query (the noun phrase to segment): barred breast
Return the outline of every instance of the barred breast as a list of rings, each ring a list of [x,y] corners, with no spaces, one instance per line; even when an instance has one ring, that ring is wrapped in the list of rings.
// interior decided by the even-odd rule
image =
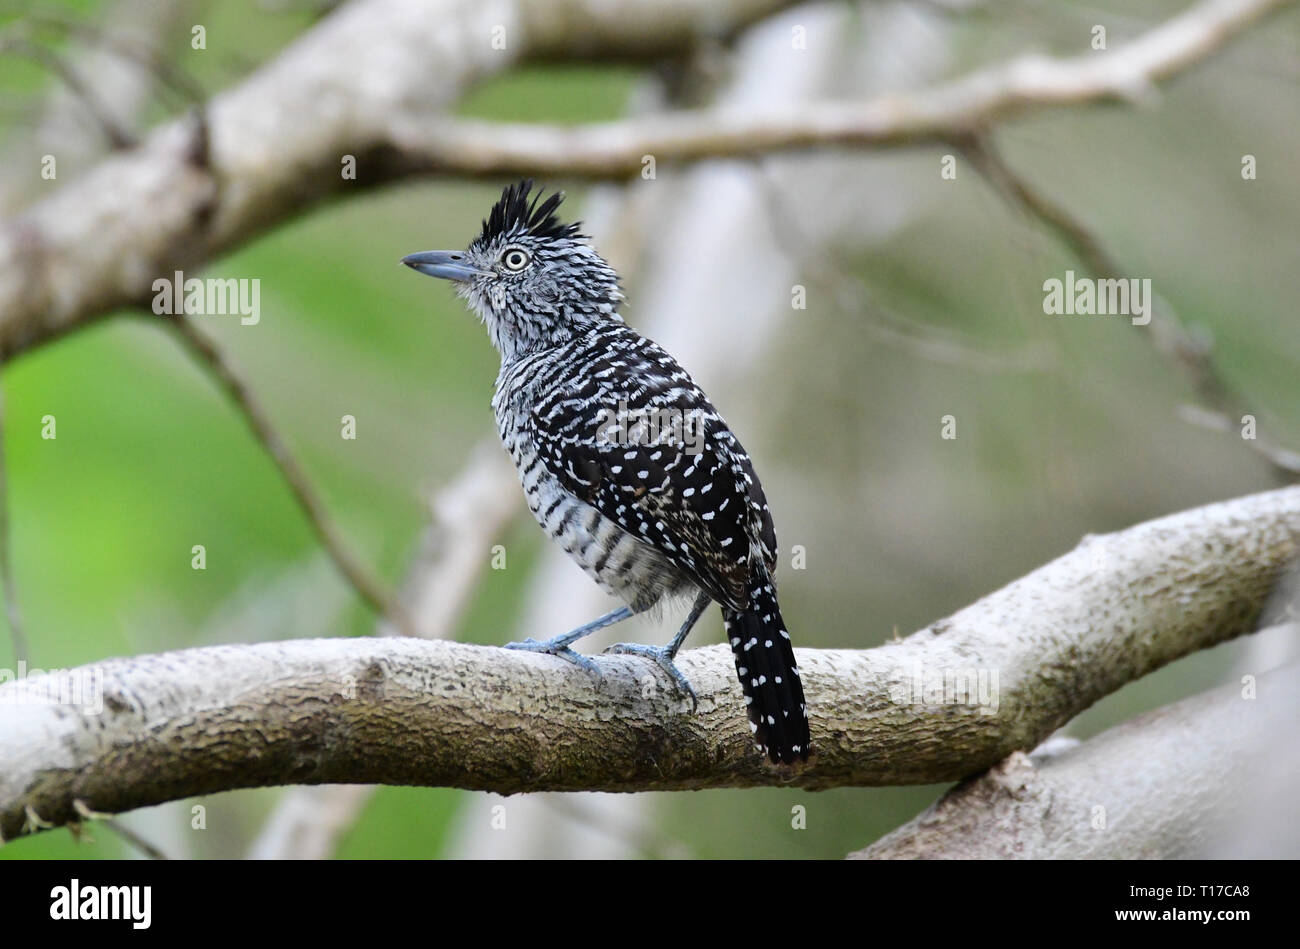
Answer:
[[[526,421],[532,406],[533,386],[513,384],[514,380],[526,376],[527,372],[508,373],[504,367],[493,404],[501,440],[517,469],[529,509],[543,530],[606,592],[622,600],[637,613],[650,608],[666,596],[692,595],[697,587],[660,552],[634,536],[595,508],[565,489],[543,463]]]

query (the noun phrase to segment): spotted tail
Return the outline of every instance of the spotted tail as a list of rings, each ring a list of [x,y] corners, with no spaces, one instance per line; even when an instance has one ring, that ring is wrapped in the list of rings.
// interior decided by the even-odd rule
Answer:
[[[723,607],[724,623],[733,652],[756,745],[774,762],[792,763],[797,759],[807,760],[810,750],[810,737],[804,694],[790,638],[779,609],[774,587],[765,572],[759,571],[751,583],[748,609],[742,611]]]

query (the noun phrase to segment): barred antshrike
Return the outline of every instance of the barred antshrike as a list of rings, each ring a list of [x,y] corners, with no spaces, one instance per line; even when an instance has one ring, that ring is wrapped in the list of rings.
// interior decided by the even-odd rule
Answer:
[[[790,639],[778,606],[773,576],[778,551],[771,514],[749,456],[702,391],[668,353],[624,324],[617,311],[623,296],[616,273],[573,224],[563,224],[554,215],[564,195],[530,198],[531,180],[508,186],[465,251],[429,251],[406,256],[402,262],[422,273],[456,282],[457,292],[482,319],[502,360],[492,404],[501,438],[517,466],[530,509],[545,531],[604,589],[628,605],[550,641],[515,643],[509,647],[551,653],[594,671],[595,662],[570,648],[577,639],[677,596],[694,597],[689,616],[666,648],[621,643],[608,651],[641,655],[657,663],[694,702],[695,693],[672,659],[710,601],[719,601],[758,748],[777,763],[809,757],[809,730],[804,695]]]

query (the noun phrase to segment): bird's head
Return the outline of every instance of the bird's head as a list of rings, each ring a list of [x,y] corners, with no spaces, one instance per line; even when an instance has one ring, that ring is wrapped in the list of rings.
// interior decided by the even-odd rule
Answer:
[[[465,250],[420,252],[403,257],[402,262],[423,274],[454,281],[458,293],[486,324],[493,343],[505,358],[563,341],[601,320],[618,319],[617,308],[623,298],[616,273],[579,231],[579,224],[562,224],[554,214],[564,196],[560,191],[543,200],[540,191],[529,200],[533,185],[530,178],[508,186],[483,223],[481,233]]]

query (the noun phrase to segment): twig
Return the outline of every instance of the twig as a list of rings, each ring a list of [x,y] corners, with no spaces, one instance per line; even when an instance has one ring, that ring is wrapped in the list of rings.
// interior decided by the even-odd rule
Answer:
[[[520,508],[517,479],[498,444],[480,444],[462,473],[432,499],[431,519],[399,597],[411,613],[422,638],[450,639],[489,560],[490,545]],[[352,785],[291,788],[284,793],[248,850],[250,857],[261,859],[323,859],[333,854],[339,837],[350,828],[370,797],[371,788]],[[392,629],[382,622],[378,628],[379,635],[390,635]]]
[[[160,860],[168,859],[163,851],[146,840],[111,814],[97,812],[90,809],[82,799],[73,799],[73,808],[78,816],[78,824],[82,821],[96,821],[102,823],[128,843],[151,859]]]
[[[165,860],[169,859],[163,851],[142,837],[122,822],[117,820],[108,820],[104,822],[111,830],[136,849],[151,859],[158,860]]]
[[[297,503],[319,539],[340,571],[366,603],[378,613],[389,618],[405,635],[417,635],[413,621],[380,580],[349,551],[347,544],[298,460],[273,426],[268,415],[251,389],[213,342],[183,316],[165,321],[192,357],[209,371],[242,413],[251,430],[275,462]]]
[[[51,27],[82,38],[91,44],[100,46],[150,72],[164,86],[193,106],[202,106],[207,98],[203,88],[185,71],[176,67],[153,49],[126,36],[116,34],[95,24],[85,22],[69,15],[49,9],[34,10],[22,5],[21,15],[26,23]]]
[[[895,314],[878,302],[867,283],[837,248],[800,230],[797,216],[786,203],[785,193],[771,178],[767,167],[756,168],[766,198],[764,219],[773,240],[797,268],[829,286],[844,315],[868,317],[863,324],[869,332],[920,359],[943,365],[954,365],[978,372],[1050,372],[1060,367],[1051,348],[1041,344],[1030,344],[1008,351],[1003,343],[996,352],[990,351],[989,345],[958,331],[933,326]]]
[[[83,38],[140,67],[156,79],[162,87],[171,91],[189,106],[187,118],[193,125],[192,160],[197,167],[207,168],[210,160],[210,133],[207,114],[207,97],[203,87],[184,70],[175,66],[148,44],[136,42],[132,38],[111,33],[99,27],[53,11],[27,11],[23,16],[29,24],[49,26]]]
[[[1066,209],[1035,188],[1005,162],[986,134],[975,134],[952,140],[997,190],[1032,217],[1037,219],[1074,253],[1093,276],[1100,279],[1122,277],[1121,268],[1095,235]],[[1240,417],[1243,411],[1241,398],[1219,372],[1207,343],[1187,331],[1168,302],[1161,299],[1153,310],[1150,338],[1159,352],[1173,361],[1190,376],[1196,391],[1210,412],[1223,418]],[[1279,480],[1290,483],[1300,476],[1300,456],[1258,439],[1242,439],[1243,443],[1266,460]]]
[[[1239,423],[1221,413],[1198,406],[1190,405],[1181,405],[1177,414],[1185,421],[1211,431],[1226,433],[1239,431]],[[1300,453],[1282,447],[1265,438],[1257,437],[1253,440],[1247,439],[1252,449],[1262,455],[1280,472],[1300,475]]]
[[[0,53],[9,52],[22,56],[45,67],[56,75],[83,103],[114,150],[124,150],[135,146],[136,138],[116,121],[98,97],[76,71],[56,53],[25,37],[12,34],[0,36]]]

